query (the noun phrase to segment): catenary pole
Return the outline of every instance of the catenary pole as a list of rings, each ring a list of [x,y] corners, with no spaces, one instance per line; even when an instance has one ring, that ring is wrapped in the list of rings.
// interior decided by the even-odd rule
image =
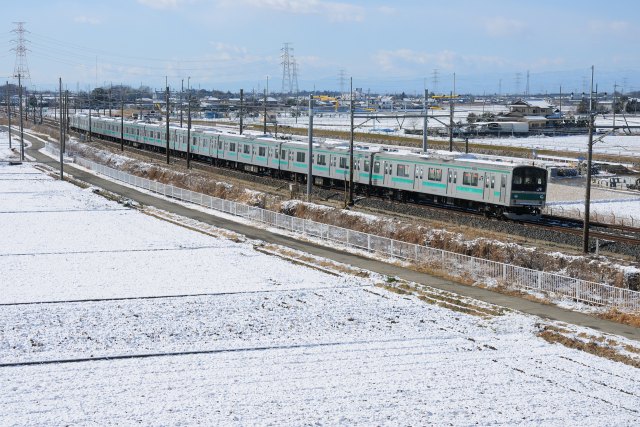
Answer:
[[[243,128],[244,100],[244,94],[243,89],[240,89],[240,94],[239,123],[239,134],[242,135],[243,133]]]
[[[451,91],[450,98],[450,112],[449,135],[449,151],[452,152],[453,150],[453,135],[454,111],[455,81],[455,72],[453,75],[453,91]]]
[[[121,124],[120,141],[121,151],[124,151],[124,107],[123,88],[121,83],[120,93],[121,113]]]
[[[92,127],[92,102],[91,92],[89,91],[88,95],[89,111],[89,128],[87,141],[91,141]]]
[[[424,91],[424,96],[423,111],[424,115],[423,120],[423,129],[422,148],[422,152],[426,152],[428,147],[427,132],[428,120],[427,116],[428,110],[428,106],[427,102],[428,98],[428,91],[426,88]]]
[[[183,125],[183,101],[184,83],[184,79],[182,79],[181,82],[180,102],[180,126],[182,129]]]
[[[267,91],[265,88],[264,93],[264,97],[263,116],[263,133],[266,134],[267,132]]]
[[[61,109],[60,121],[59,123],[60,127],[59,131],[60,131],[59,147],[60,167],[60,180],[64,180],[63,173],[63,169],[64,165],[63,158],[63,143],[64,145],[63,138],[64,138],[63,131],[64,126],[62,118],[62,111]],[[62,100],[62,85],[61,78],[59,78],[59,92],[60,100]]]
[[[584,215],[583,230],[583,253],[589,253],[589,230],[590,208],[591,175],[592,156],[593,146],[594,115],[593,110],[593,95],[594,73],[594,66],[591,66],[591,81],[589,103],[589,123],[588,146],[587,169]]]
[[[170,148],[169,127],[169,87],[167,84],[166,89],[166,161],[168,165],[170,162]]]
[[[9,147],[11,150],[12,146],[12,139],[11,118],[11,98],[9,94],[9,86],[8,81],[6,81],[6,85],[7,91],[6,89],[7,105],[8,118],[9,132]]]
[[[353,78],[351,76],[350,81],[350,135],[349,152],[350,156],[349,165],[349,187],[348,202],[348,206],[353,206],[354,204],[353,191],[354,193],[354,182],[353,178],[354,174],[354,111]]]
[[[311,201],[313,181],[313,95],[309,95],[308,130],[308,151],[309,159],[308,163],[307,184],[307,201],[310,202]]]
[[[22,101],[23,99],[22,94],[21,75],[22,74],[18,73],[19,91],[19,102],[20,130],[20,143],[21,161],[24,161],[25,158],[24,153],[24,129],[23,120]]]
[[[187,96],[188,103],[187,110],[187,169],[191,168],[190,167],[191,148],[191,133],[190,135],[191,127],[191,93],[189,89],[189,92]]]

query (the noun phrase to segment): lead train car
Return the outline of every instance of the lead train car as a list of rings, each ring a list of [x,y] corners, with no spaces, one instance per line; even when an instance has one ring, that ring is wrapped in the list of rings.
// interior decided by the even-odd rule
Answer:
[[[401,199],[423,200],[475,209],[498,215],[505,213],[526,214],[539,214],[546,201],[547,169],[520,163],[505,162],[495,157],[478,157],[446,152],[414,152],[370,144],[356,146],[354,150],[354,181],[357,191],[389,196]],[[240,135],[231,131],[198,127],[191,130],[191,156],[219,165],[301,181],[306,179],[309,158],[307,142],[278,140],[264,135]],[[166,125],[125,120],[123,133],[120,119],[91,117],[91,133],[118,142],[122,134],[127,144],[157,151],[166,151]],[[320,185],[344,185],[343,181],[349,181],[349,149],[345,141],[324,141],[320,143],[315,142],[312,163],[314,183]],[[172,154],[184,156],[187,150],[187,132],[185,128],[169,126],[169,148]],[[84,133],[89,132],[89,119],[87,115],[78,114],[71,117],[71,128]]]

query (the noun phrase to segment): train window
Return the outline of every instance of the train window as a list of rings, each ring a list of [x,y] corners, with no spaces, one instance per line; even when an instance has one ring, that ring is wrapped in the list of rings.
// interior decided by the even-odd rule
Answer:
[[[195,137],[192,138],[192,143],[193,145],[197,145],[197,138]]]
[[[279,151],[278,149],[274,149],[274,157],[275,159],[279,159]]]
[[[282,149],[281,151],[281,155],[280,158],[284,160],[286,160],[286,150]]]
[[[435,181],[441,181],[442,179],[442,169],[433,168],[429,168],[428,171],[428,180]],[[450,174],[450,180],[451,178],[451,171]]]
[[[457,183],[457,171],[454,171],[453,176],[453,183]]]
[[[380,162],[374,162],[374,173],[380,173]]]
[[[547,173],[546,170],[534,167],[519,167],[513,170],[513,183],[512,190],[521,191],[536,191],[543,192],[546,186],[546,177]]]
[[[409,177],[409,169],[410,169],[408,165],[398,164],[396,169],[396,173],[398,177]]]
[[[305,157],[306,153],[302,152],[297,152],[296,155],[296,161],[304,163],[305,161]]]
[[[347,162],[347,158],[343,157],[340,157],[340,160],[339,167],[343,169],[348,169],[349,167],[348,163]]]
[[[326,165],[326,155],[324,154],[318,154],[317,157],[317,164],[320,165]]]
[[[467,172],[463,172],[463,185],[476,186],[478,185],[478,173]]]
[[[370,161],[368,160],[364,160],[364,163],[363,168],[364,172],[369,172],[370,170]]]
[[[223,144],[222,140],[218,139],[218,149],[221,149],[219,150],[223,149]]]
[[[244,144],[243,151],[244,154],[250,154],[251,152],[251,146],[248,144]]]
[[[263,157],[266,156],[266,147],[259,147],[258,150],[258,155]]]
[[[506,187],[506,177],[505,175],[501,175],[501,187],[504,188]]]
[[[236,151],[236,144],[235,142],[231,142],[230,144],[229,142],[229,151],[234,152]]]
[[[492,176],[491,179],[491,187],[492,189],[495,188],[495,176]]]

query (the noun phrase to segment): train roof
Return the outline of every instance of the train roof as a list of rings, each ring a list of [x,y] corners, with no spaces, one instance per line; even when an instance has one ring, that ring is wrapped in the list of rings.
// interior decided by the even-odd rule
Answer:
[[[467,163],[481,165],[503,166],[509,168],[525,165],[543,167],[549,166],[552,162],[536,159],[527,159],[515,157],[487,155],[481,154],[469,154],[440,150],[428,149],[425,153],[420,149],[400,146],[369,143],[354,143],[355,152],[364,153],[377,153],[399,158],[405,157],[409,159]],[[279,139],[272,135],[246,129],[241,136],[237,129],[229,126],[192,125],[193,132],[216,135],[226,135],[253,140],[258,139],[303,148],[309,145],[305,136],[292,136],[290,140]],[[349,142],[344,140],[321,138],[314,138],[314,147],[349,152]],[[139,120],[124,120],[130,124],[164,126],[162,122],[150,122]],[[100,120],[120,123],[121,118],[99,116]],[[180,130],[187,130],[171,123],[169,129]],[[75,116],[87,116],[87,114],[80,113]]]

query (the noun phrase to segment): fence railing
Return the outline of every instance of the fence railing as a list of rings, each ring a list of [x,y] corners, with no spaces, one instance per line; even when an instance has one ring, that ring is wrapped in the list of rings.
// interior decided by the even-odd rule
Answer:
[[[117,170],[77,156],[75,162],[84,167],[119,181],[159,194],[244,218],[293,233],[322,241],[334,243],[403,260],[412,261],[435,270],[441,270],[453,276],[462,277],[486,284],[504,284],[513,289],[542,293],[552,298],[566,297],[579,302],[596,305],[617,308],[624,311],[640,311],[640,292],[595,282],[591,282],[562,275],[515,266],[420,245],[403,242],[384,237],[299,218],[236,202],[215,197],[146,179]],[[58,148],[50,147],[51,153]]]

